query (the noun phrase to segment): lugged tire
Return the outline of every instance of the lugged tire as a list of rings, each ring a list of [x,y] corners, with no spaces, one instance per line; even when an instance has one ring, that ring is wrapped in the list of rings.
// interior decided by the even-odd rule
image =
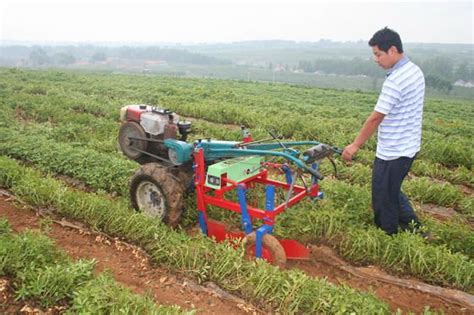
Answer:
[[[279,267],[283,269],[286,267],[286,263],[287,259],[284,249],[278,240],[273,235],[269,234],[264,234],[262,242],[263,247],[269,251],[272,256],[272,260],[270,263]],[[254,250],[256,242],[256,232],[254,231],[245,236],[244,241],[246,252],[247,257],[251,259],[255,259],[253,250]]]
[[[173,175],[169,169],[157,163],[148,163],[141,166],[139,170],[133,176],[130,183],[130,194],[132,206],[138,211],[142,211],[151,216],[160,219],[166,224],[172,227],[176,227],[182,215],[184,207],[184,189],[183,185],[178,178]],[[143,209],[140,205],[149,203],[155,204]],[[164,209],[160,206],[164,204]]]

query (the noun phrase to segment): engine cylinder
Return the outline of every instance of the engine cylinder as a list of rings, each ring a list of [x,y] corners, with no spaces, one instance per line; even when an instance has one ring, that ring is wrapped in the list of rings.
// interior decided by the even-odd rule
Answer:
[[[168,138],[175,139],[176,139],[177,135],[177,132],[178,128],[176,124],[166,124],[164,127],[164,139],[170,139]]]

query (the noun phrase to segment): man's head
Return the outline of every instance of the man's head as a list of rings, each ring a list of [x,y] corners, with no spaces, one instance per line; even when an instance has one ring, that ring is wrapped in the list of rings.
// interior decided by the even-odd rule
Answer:
[[[403,57],[403,50],[402,43],[400,37],[398,33],[386,27],[375,33],[369,42],[369,46],[371,46],[373,51],[375,61],[384,69],[390,69],[399,60]]]

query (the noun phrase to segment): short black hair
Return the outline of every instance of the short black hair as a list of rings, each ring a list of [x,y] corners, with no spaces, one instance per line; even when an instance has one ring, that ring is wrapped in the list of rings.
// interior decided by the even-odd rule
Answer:
[[[379,49],[385,52],[387,52],[391,46],[396,46],[398,53],[403,53],[403,48],[402,44],[401,39],[398,33],[391,29],[385,27],[374,34],[368,43],[370,47],[378,46]]]

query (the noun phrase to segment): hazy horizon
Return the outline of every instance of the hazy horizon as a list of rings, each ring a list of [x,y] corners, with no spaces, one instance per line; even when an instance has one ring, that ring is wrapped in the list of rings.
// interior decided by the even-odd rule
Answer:
[[[229,1],[144,1],[133,3],[124,1],[117,3],[108,0],[76,2],[72,1],[50,2],[43,1],[15,2],[6,0],[0,3],[0,41],[43,43],[89,44],[94,43],[170,44],[230,43],[235,42],[269,40],[284,40],[300,42],[316,42],[323,39],[339,42],[367,41],[376,30],[388,26],[399,32],[405,43],[473,44],[473,5],[471,1],[419,1],[415,2],[399,1],[395,2],[357,1],[270,1],[266,0],[233,2]]]
[[[302,41],[272,38],[266,39],[245,40],[227,41],[190,42],[175,42],[153,41],[134,41],[130,40],[116,41],[78,41],[32,40],[0,39],[0,45],[15,45],[38,46],[79,46],[83,45],[119,47],[120,46],[135,46],[140,47],[151,46],[155,45],[168,47],[181,46],[197,46],[228,45],[245,43],[272,42],[293,42],[297,44],[307,44],[317,43],[321,41],[330,41],[336,44],[357,44],[362,41],[363,46],[367,46],[368,40],[361,39],[355,40],[340,41],[323,38],[314,41],[308,40],[302,40]],[[404,41],[403,45],[459,45],[474,46],[474,42],[470,43],[450,43],[428,42],[410,42]]]

